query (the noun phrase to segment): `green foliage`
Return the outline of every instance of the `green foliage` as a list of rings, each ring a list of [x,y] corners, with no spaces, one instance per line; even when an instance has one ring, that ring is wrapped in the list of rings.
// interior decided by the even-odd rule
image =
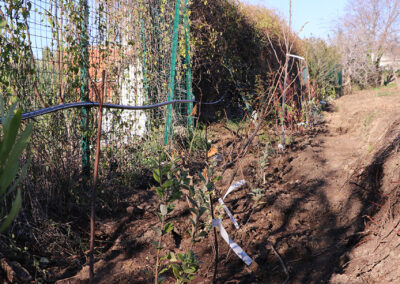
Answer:
[[[192,243],[200,242],[202,237],[206,236],[208,233],[206,221],[204,217],[209,210],[210,205],[208,199],[209,201],[209,196],[211,192],[209,191],[206,183],[202,182],[200,187],[188,186],[189,194],[187,195],[187,199],[189,202],[189,210],[191,211],[192,217],[189,217],[189,220],[192,226],[191,225],[190,235]]]
[[[255,206],[259,205],[260,204],[260,200],[265,196],[265,189],[261,188],[256,188],[252,190],[250,194],[251,195],[254,202],[255,202]]]
[[[271,145],[271,141],[266,141],[265,146],[260,146],[263,144],[259,143],[258,148],[259,146],[258,156],[260,157],[259,160],[255,163],[257,163],[257,167],[256,168],[257,172],[256,179],[259,184],[265,184],[266,180],[266,173],[265,169],[268,167],[269,163],[269,159],[271,155],[275,153],[274,149]]]
[[[316,38],[311,38],[304,41],[307,64],[311,80],[315,81],[317,85],[320,99],[337,98],[340,94],[340,87],[338,84],[337,72],[341,72],[340,61],[340,56],[336,47],[328,45],[324,40]]]
[[[186,252],[188,253],[182,254],[178,253],[176,256],[172,251],[166,256],[163,258],[168,260],[170,264],[167,267],[160,271],[161,274],[171,269],[176,280],[176,283],[188,283],[194,279],[199,267],[198,261],[196,255],[191,251]]]
[[[213,178],[208,178],[213,176],[213,167],[209,167],[204,174],[198,173],[200,179],[195,187],[187,171],[178,166],[179,159],[169,156],[165,150],[159,148],[158,160],[153,160],[153,177],[158,186],[154,189],[159,198],[159,210],[156,214],[159,220],[159,225],[152,227],[158,236],[158,240],[154,242],[157,250],[157,257],[155,271],[157,279],[160,274],[170,270],[172,271],[177,283],[186,283],[194,279],[199,266],[197,259],[191,248],[185,253],[176,255],[172,252],[167,253],[164,257],[160,257],[160,251],[165,248],[163,242],[163,237],[174,229],[174,225],[167,216],[174,210],[174,202],[179,199],[185,197],[192,216],[188,218],[191,225],[190,235],[192,246],[196,243],[201,241],[203,237],[207,235],[210,228],[210,223],[207,217],[210,205],[209,201],[209,197],[214,187],[214,183],[220,179],[219,177]],[[158,271],[162,261],[166,262],[164,268]],[[183,195],[183,190],[187,191],[187,194]]]
[[[176,167],[177,159],[168,157],[166,152],[161,148],[159,148],[159,152],[158,159],[153,161],[154,165],[153,176],[154,179],[159,185],[154,189],[159,198],[159,210],[156,214],[159,220],[159,225],[152,228],[158,236],[158,241],[153,242],[156,247],[157,251],[155,271],[156,282],[158,282],[160,259],[160,252],[163,248],[163,237],[172,231],[174,227],[172,222],[167,222],[167,215],[174,210],[174,201],[180,199],[182,195],[180,182],[177,177],[179,169]]]
[[[29,88],[34,71],[30,49],[30,47],[26,40],[26,33],[27,21],[31,5],[28,1],[26,9],[23,1],[12,0],[1,6],[0,21],[0,92],[5,100],[7,105],[11,102],[16,102],[17,98],[23,99],[24,91]]]
[[[209,145],[208,141],[205,140],[205,134],[204,136],[205,130],[205,126],[203,125],[199,125],[195,132],[194,131],[192,139],[188,144],[190,143],[189,147],[192,149],[194,149],[200,153],[203,153],[209,150]]]
[[[4,29],[4,28],[6,25],[6,20],[2,17],[4,16],[0,15],[0,30]]]
[[[32,129],[31,125],[28,125],[25,130],[18,135],[21,124],[21,116],[22,112],[20,109],[16,110],[16,105],[12,105],[8,114],[4,114],[3,105],[1,113],[2,121],[2,136],[0,140],[0,201],[2,204],[2,208],[0,214],[0,233],[4,232],[15,218],[17,215],[22,203],[21,191],[18,187],[18,184],[25,173],[27,169],[27,165],[23,166],[22,172],[18,177],[19,162],[22,155],[29,142]],[[5,212],[6,204],[9,196],[13,195],[15,190],[17,191],[9,212]]]
[[[176,175],[179,170],[176,166],[177,161],[176,159],[166,160],[167,156],[165,152],[161,152],[159,156],[157,167],[153,171],[153,178],[159,185],[155,190],[160,199],[162,203],[160,207],[162,215],[165,216],[173,209],[172,203],[176,200],[180,198],[182,194],[180,190],[180,186],[179,181],[176,177]],[[162,208],[169,208],[163,211]]]

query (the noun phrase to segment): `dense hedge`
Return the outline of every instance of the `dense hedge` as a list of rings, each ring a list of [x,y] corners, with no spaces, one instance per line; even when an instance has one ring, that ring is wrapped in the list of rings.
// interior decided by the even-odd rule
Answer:
[[[274,75],[284,63],[285,58],[284,31],[286,27],[284,21],[273,11],[260,6],[245,5],[232,0],[216,0],[210,1],[194,0],[191,7],[192,37],[194,50],[193,59],[194,95],[199,99],[212,100],[225,94],[228,98],[228,103],[225,104],[225,111],[230,115],[235,115],[244,105],[244,97],[251,98],[257,95],[257,85],[263,84],[266,89],[273,84]],[[219,106],[210,106],[203,114],[205,119],[212,119],[222,115],[223,109]],[[301,53],[299,41],[294,35],[290,38],[294,42],[292,53]]]

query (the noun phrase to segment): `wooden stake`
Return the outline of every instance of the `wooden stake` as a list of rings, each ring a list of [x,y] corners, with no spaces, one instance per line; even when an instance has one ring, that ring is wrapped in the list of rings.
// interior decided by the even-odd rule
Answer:
[[[98,170],[101,138],[102,118],[103,100],[105,96],[106,88],[106,74],[104,69],[102,75],[102,90],[101,94],[98,93],[95,85],[96,93],[98,97],[100,105],[99,108],[98,120],[97,135],[96,154],[95,158],[93,183],[91,197],[91,206],[90,229],[90,251],[89,255],[90,259],[89,263],[90,275],[89,282],[94,284],[94,244],[95,222],[95,211],[96,193],[98,174]]]

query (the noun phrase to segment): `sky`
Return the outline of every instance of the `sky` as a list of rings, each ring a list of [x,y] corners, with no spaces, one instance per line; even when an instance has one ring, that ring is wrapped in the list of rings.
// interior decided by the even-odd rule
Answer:
[[[305,24],[304,28],[299,34],[300,38],[311,37],[309,36],[319,37],[324,39],[328,39],[328,36],[336,23],[338,23],[338,19],[344,15],[346,4],[348,0],[292,0],[292,16],[293,28],[295,32],[299,32],[302,26]],[[284,16],[286,20],[288,20],[289,14],[289,0],[239,0],[245,3],[262,5],[270,9],[275,9],[279,15]]]

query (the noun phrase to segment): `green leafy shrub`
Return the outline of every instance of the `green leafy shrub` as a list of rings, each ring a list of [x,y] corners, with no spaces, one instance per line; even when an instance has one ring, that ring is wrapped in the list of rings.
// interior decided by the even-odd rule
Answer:
[[[316,38],[311,38],[304,41],[306,56],[310,78],[317,84],[318,90],[318,95],[321,99],[325,100],[329,98],[337,98],[340,94],[340,87],[338,84],[338,74],[341,70],[340,64],[340,56],[336,47],[328,45],[324,40]]]

